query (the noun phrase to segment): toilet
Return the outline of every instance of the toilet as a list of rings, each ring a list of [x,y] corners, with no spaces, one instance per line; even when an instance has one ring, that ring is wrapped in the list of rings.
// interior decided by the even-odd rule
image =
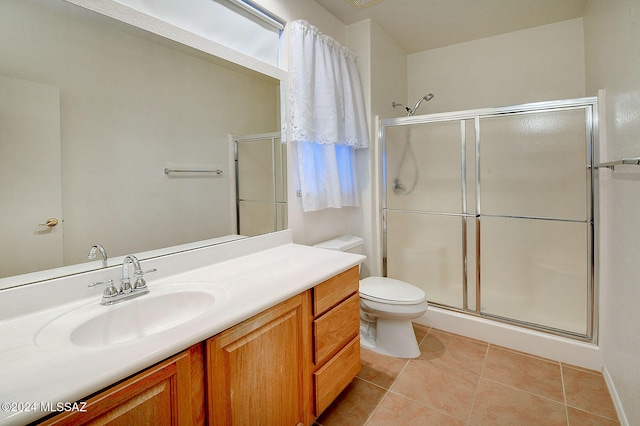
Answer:
[[[360,336],[361,346],[382,354],[403,358],[415,358],[419,356],[420,352],[410,320],[418,318],[425,313],[428,307],[424,291],[414,285],[395,279],[384,277],[369,277],[360,281],[359,289],[360,301]],[[314,245],[314,247],[341,251],[362,254],[363,239],[359,237],[346,235]]]

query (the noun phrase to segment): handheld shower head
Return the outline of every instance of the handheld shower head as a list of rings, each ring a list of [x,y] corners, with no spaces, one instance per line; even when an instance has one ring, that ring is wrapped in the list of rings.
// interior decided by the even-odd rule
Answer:
[[[394,108],[398,106],[402,106],[406,111],[408,116],[413,116],[420,105],[423,101],[430,101],[434,96],[434,95],[430,93],[426,95],[425,95],[419,99],[418,100],[415,104],[413,108],[411,108],[403,104],[395,102],[392,102],[392,107]]]
[[[430,101],[434,96],[434,95],[430,93],[426,95],[425,95],[419,99],[417,101],[412,109],[412,113],[409,115],[413,115],[416,111],[420,105],[423,101]]]

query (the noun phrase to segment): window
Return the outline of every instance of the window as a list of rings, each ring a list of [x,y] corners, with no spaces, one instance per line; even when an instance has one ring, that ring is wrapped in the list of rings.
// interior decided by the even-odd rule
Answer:
[[[279,58],[280,37],[284,26],[282,20],[247,0],[153,0],[114,0],[138,11],[156,18],[203,37],[273,66],[278,66]]]

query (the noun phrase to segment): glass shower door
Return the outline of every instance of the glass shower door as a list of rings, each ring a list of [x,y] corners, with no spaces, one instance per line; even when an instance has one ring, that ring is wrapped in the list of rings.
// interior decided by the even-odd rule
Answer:
[[[465,174],[464,126],[458,121],[447,121],[415,124],[387,128],[385,140],[385,192],[386,206],[384,213],[386,244],[386,276],[406,281],[423,289],[431,302],[462,308],[466,308],[463,295],[466,278],[463,241],[466,235],[466,204],[464,200],[463,181]]]
[[[507,318],[582,335],[587,334],[590,279],[589,244],[591,224],[590,197],[590,155],[587,131],[587,114],[584,108],[526,113],[480,119],[480,161],[479,178],[481,191],[479,199],[481,223],[479,249],[481,254],[481,310],[483,314]]]

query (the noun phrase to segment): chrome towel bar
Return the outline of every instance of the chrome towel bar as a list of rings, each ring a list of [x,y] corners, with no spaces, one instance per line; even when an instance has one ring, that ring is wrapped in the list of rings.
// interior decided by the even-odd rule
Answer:
[[[596,168],[608,168],[612,170],[615,170],[615,166],[622,165],[640,165],[640,157],[635,157],[633,158],[624,158],[620,160],[600,163],[596,165]]]
[[[214,173],[218,175],[222,174],[224,172],[220,169],[211,170],[189,169],[176,169],[164,168],[164,173],[168,175],[170,174],[179,173]]]

